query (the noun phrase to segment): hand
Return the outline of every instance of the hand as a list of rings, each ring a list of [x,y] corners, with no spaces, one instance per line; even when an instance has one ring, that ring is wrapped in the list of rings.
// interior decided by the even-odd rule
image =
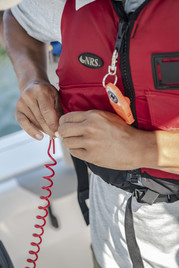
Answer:
[[[74,112],[64,115],[60,119],[60,126],[58,130],[59,135],[62,137],[62,141],[64,146],[69,149],[71,154],[76,157],[99,166],[113,169],[126,170],[138,168],[142,164],[142,160],[145,150],[141,139],[145,132],[134,128],[128,125],[118,116],[112,113],[95,110],[94,111],[80,112]]]
[[[43,139],[42,131],[52,137],[55,137],[55,133],[59,126],[59,119],[62,113],[60,106],[58,93],[57,89],[50,84],[45,82],[41,83],[34,83],[30,85],[22,91],[21,95],[17,103],[15,112],[15,116],[19,124],[29,135],[38,140]]]

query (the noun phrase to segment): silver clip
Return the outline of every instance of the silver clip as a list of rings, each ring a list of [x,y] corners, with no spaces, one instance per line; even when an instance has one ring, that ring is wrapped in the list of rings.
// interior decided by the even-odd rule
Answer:
[[[108,73],[104,76],[103,80],[102,84],[103,82],[104,89],[105,87],[105,83],[108,76],[115,76],[114,86],[115,84],[116,86],[117,80],[117,76],[116,74],[117,70],[116,63],[117,65],[118,53],[116,49],[115,49],[112,56],[112,60],[111,65],[108,66]]]

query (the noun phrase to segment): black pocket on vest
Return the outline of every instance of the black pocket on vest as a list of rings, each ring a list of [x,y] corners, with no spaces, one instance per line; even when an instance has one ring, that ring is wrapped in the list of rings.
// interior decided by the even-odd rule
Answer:
[[[156,90],[157,89],[163,90],[172,89],[179,89],[179,52],[174,52],[172,53],[166,53],[152,54],[151,59],[152,63],[152,67],[153,77]]]

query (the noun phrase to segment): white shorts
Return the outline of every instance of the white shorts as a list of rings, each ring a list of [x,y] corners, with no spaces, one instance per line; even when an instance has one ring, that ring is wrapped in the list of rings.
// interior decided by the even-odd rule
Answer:
[[[96,175],[92,174],[90,186],[90,223],[91,229],[92,245],[97,261],[102,268],[133,268],[126,241],[126,235],[124,225],[127,201],[131,196],[131,194],[116,187],[106,183]],[[168,203],[164,202],[151,205],[138,203],[134,196],[132,199],[132,207],[135,236],[141,255],[144,268],[179,268],[179,201],[172,203]]]

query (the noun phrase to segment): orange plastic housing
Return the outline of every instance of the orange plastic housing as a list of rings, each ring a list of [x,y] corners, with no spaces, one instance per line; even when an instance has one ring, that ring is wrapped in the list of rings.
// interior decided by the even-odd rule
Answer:
[[[130,101],[128,97],[123,96],[123,95],[118,87],[111,83],[108,83],[105,88],[109,99],[110,103],[117,114],[126,121],[127,124],[131,124],[135,121],[130,107]]]

